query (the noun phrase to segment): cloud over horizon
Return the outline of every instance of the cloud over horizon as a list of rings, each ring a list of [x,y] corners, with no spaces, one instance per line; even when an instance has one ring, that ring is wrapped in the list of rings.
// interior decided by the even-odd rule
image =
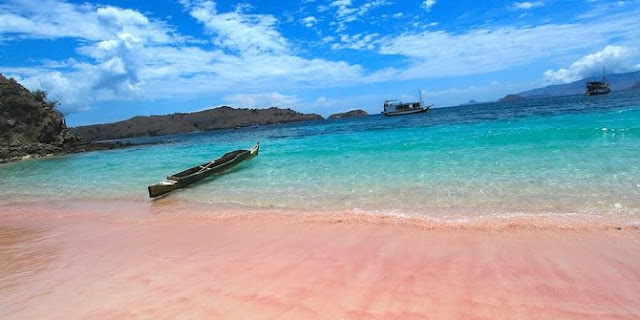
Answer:
[[[568,68],[563,68],[556,70],[547,70],[544,74],[545,79],[551,84],[566,83],[573,82],[591,76],[602,75],[603,69],[610,73],[622,73],[640,70],[640,65],[639,61],[640,55],[640,49],[620,46],[615,46],[607,45],[604,49],[598,52],[584,56],[571,64]]]

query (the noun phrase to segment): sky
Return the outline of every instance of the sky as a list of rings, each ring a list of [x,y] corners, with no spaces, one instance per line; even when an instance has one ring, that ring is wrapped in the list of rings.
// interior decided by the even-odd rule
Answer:
[[[17,80],[27,88],[47,90],[50,98],[58,100],[70,126],[119,121],[139,115],[155,115],[199,111],[224,105],[241,108],[281,107],[324,116],[355,109],[362,109],[372,114],[380,113],[385,99],[416,100],[420,91],[426,103],[439,107],[455,106],[470,101],[494,101],[505,95],[552,84],[567,83],[603,73],[640,71],[640,1],[572,0],[511,1],[443,0],[157,0],[153,1],[107,0],[94,2],[54,0],[0,0],[0,73]]]

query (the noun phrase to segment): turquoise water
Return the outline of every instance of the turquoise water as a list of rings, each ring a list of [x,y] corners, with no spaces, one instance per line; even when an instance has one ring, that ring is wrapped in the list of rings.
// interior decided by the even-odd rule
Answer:
[[[356,119],[333,120],[169,136],[149,139],[166,143],[122,149],[31,160],[0,165],[0,199],[39,197],[59,199],[138,199],[148,201],[146,186],[160,181],[167,175],[209,160],[231,150],[251,147],[258,139],[261,144],[260,155],[229,173],[174,193],[168,197],[196,202],[310,210],[347,210],[413,215],[451,216],[497,214],[640,214],[640,93],[628,91],[593,97],[579,96],[534,100],[509,104],[491,104],[435,109],[423,114],[385,118],[379,115]]]

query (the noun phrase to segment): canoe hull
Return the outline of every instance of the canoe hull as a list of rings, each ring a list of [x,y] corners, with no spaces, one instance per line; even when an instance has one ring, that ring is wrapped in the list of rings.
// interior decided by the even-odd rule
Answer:
[[[177,184],[179,183],[167,185],[160,183],[161,184],[157,184],[149,186],[148,187],[149,196],[153,198],[156,197],[163,195],[175,190],[183,187],[187,185]]]
[[[259,151],[259,144],[257,144],[249,150],[238,150],[227,153],[221,157],[210,162],[199,165],[167,177],[165,181],[148,187],[149,196],[153,198],[166,194],[170,192],[187,186],[210,176],[224,172],[234,167],[243,162],[255,157]]]

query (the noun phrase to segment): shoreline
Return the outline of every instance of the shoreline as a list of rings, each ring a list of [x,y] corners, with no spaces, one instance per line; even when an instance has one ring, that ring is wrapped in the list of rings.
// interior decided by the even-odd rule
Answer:
[[[426,215],[418,214],[370,211],[356,209],[350,210],[308,210],[296,208],[260,207],[229,203],[217,204],[202,202],[195,202],[180,198],[165,198],[141,200],[136,198],[61,199],[44,196],[22,196],[17,199],[13,197],[0,197],[0,208],[7,212],[0,214],[0,218],[10,218],[21,215],[25,218],[37,219],[55,216],[102,216],[114,219],[154,220],[177,219],[216,221],[230,221],[248,219],[276,220],[287,223],[358,224],[381,225],[390,225],[436,231],[460,231],[505,232],[526,230],[533,231],[572,232],[632,231],[640,233],[640,218],[633,214],[588,214],[528,212],[507,214],[508,211],[492,214],[472,216],[473,208],[455,209],[435,209]]]
[[[27,206],[20,202],[3,204],[0,216],[0,255],[6,257],[0,265],[0,317],[7,319],[90,318],[94,319],[153,318],[351,319],[514,319],[632,319],[640,316],[640,231],[636,229],[589,228],[565,229],[516,227],[499,229],[437,228],[380,217],[309,215],[278,212],[264,213],[231,207],[210,213],[211,207],[174,200],[166,202],[106,201],[60,201]]]
[[[32,159],[48,158],[90,152],[123,149],[140,146],[146,146],[158,144],[158,142],[139,143],[137,144],[126,142],[112,141],[114,142],[88,142],[79,144],[65,145],[38,143],[32,143],[25,146],[10,145],[8,146],[4,145],[0,146],[0,164],[22,161]]]

